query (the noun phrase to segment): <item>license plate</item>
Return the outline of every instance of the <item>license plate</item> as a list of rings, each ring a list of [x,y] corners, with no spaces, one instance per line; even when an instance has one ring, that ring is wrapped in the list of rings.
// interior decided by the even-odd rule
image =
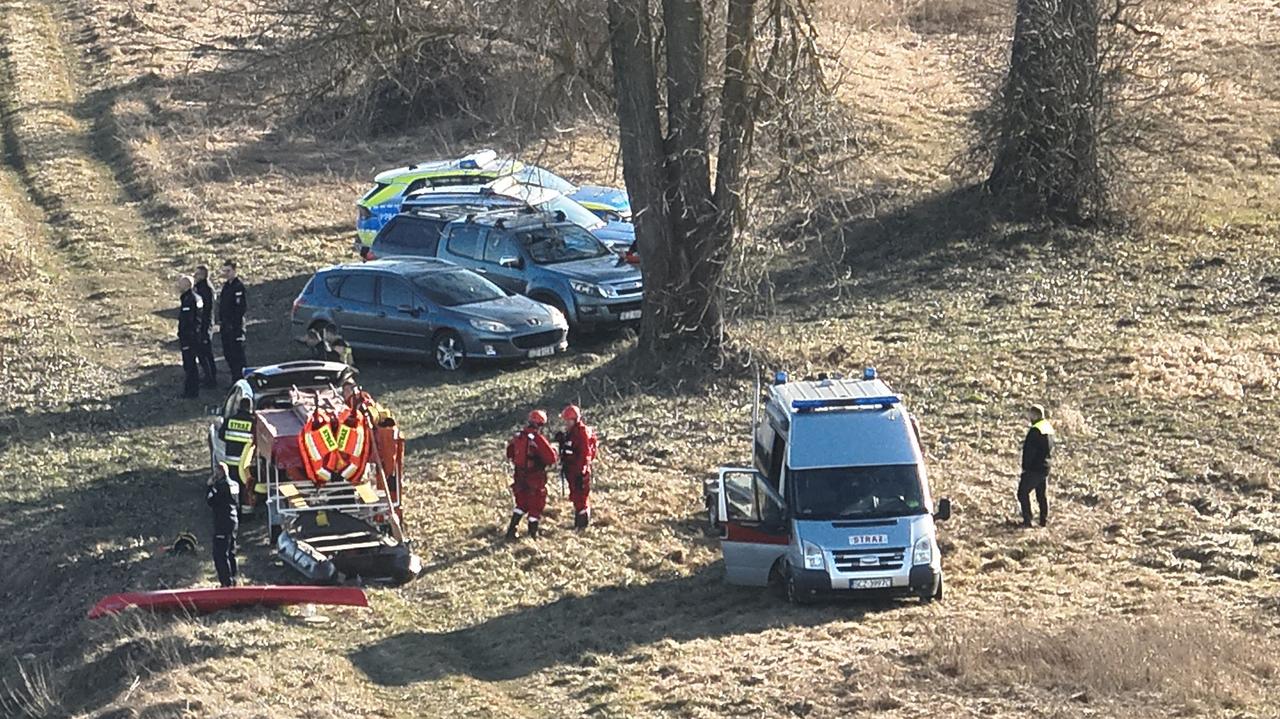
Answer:
[[[528,357],[533,358],[545,357],[553,355],[557,348],[553,345],[529,350]]]
[[[633,310],[631,311],[627,311],[620,313],[620,320],[625,321],[640,319],[642,315],[642,310]]]
[[[873,579],[850,579],[849,582],[850,589],[885,589],[891,587],[891,579],[887,578],[877,578]]]
[[[849,546],[872,545],[880,545],[887,544],[887,535],[883,534],[875,534],[871,535],[852,535],[848,537]]]

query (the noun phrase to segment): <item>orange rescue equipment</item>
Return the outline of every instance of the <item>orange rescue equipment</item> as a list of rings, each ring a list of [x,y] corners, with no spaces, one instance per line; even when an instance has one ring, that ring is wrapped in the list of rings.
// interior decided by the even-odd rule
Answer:
[[[334,414],[318,408],[310,416],[298,436],[299,446],[308,478],[319,486],[336,479],[358,484],[363,480],[364,471],[370,455],[369,429],[363,412],[355,411],[348,407]]]

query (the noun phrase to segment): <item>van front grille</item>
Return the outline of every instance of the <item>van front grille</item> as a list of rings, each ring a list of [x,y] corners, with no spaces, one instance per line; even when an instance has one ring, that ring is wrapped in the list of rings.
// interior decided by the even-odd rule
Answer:
[[[869,571],[879,571],[900,569],[903,565],[905,552],[905,547],[885,547],[883,548],[873,548],[838,550],[832,550],[833,562],[837,570],[843,573]]]

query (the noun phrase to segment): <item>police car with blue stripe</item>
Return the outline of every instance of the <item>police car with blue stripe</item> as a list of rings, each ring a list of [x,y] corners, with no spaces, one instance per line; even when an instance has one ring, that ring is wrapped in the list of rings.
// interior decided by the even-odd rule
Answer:
[[[401,204],[411,194],[424,189],[483,184],[508,176],[518,182],[544,187],[568,197],[607,223],[631,221],[631,208],[627,193],[623,189],[593,185],[577,185],[546,169],[511,158],[500,157],[492,150],[483,150],[459,158],[429,161],[383,171],[375,176],[374,185],[357,202],[357,240],[354,249],[357,253],[371,245],[378,230],[400,211]]]

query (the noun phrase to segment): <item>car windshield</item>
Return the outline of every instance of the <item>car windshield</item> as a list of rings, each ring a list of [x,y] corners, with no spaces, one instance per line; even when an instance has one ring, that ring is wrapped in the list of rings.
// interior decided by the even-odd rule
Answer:
[[[921,480],[914,464],[796,470],[789,470],[787,476],[798,519],[857,519],[925,514]]]
[[[451,307],[489,301],[505,297],[505,293],[496,285],[475,273],[467,270],[454,270],[423,273],[411,276],[410,280],[430,301],[441,306]]]
[[[593,213],[577,202],[563,195],[556,196],[537,205],[538,210],[546,212],[562,212],[566,220],[591,231],[607,224]]]
[[[612,254],[601,242],[588,232],[580,227],[571,225],[557,225],[519,232],[518,236],[521,242],[528,250],[534,262],[538,264],[550,264],[580,260],[606,256]]]
[[[565,194],[570,194],[578,190],[572,183],[545,169],[531,165],[527,165],[511,174],[515,179],[521,182],[535,185],[556,191]]]

